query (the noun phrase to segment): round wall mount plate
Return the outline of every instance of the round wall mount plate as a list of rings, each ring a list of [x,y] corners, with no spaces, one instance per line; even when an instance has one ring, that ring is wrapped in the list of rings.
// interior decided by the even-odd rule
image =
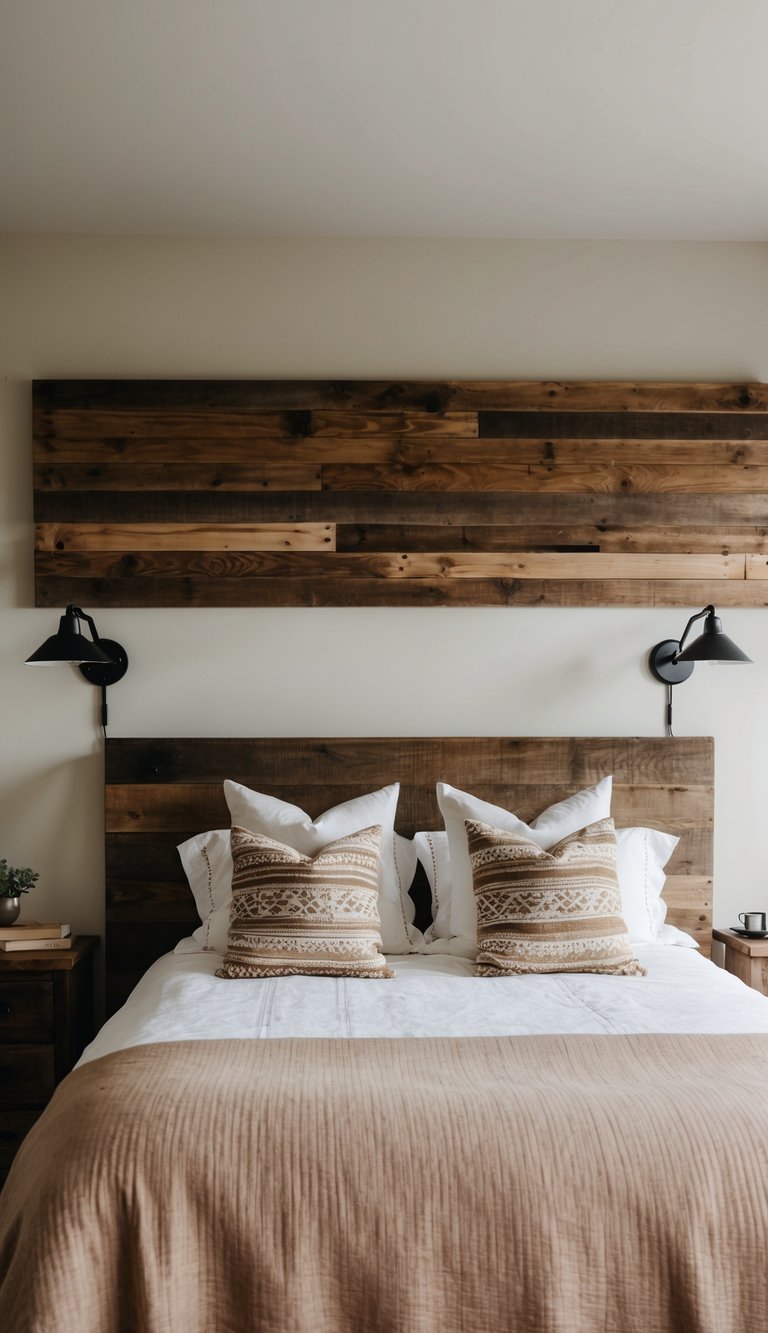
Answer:
[[[649,667],[654,677],[663,683],[671,685],[682,683],[690,677],[694,668],[694,662],[674,662],[674,656],[681,650],[679,641],[667,640],[659,643],[651,650],[648,661]]]
[[[112,660],[108,663],[84,663],[80,664],[80,670],[83,675],[91,684],[104,687],[112,685],[118,681],[125,675],[128,665],[128,659],[124,648],[114,641],[106,639],[98,639],[98,645]]]

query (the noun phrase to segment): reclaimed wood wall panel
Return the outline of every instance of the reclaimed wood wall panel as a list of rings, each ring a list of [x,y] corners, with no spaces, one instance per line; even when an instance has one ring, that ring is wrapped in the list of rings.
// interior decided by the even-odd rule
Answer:
[[[768,602],[768,384],[290,381],[39,381],[34,386],[34,449],[37,605],[139,606],[692,605],[763,606]]]
[[[204,830],[230,826],[222,785],[226,777],[296,804],[315,817],[333,805],[395,781],[401,784],[396,828],[407,837],[419,829],[441,827],[434,785],[444,780],[531,819],[546,806],[611,773],[613,777],[613,810],[618,826],[650,825],[679,834],[664,892],[670,921],[694,935],[707,955],[710,947],[712,910],[714,750],[710,738],[378,738],[296,738],[108,739],[106,745],[106,938],[108,1010],[113,1013],[152,962],[198,925],[198,920],[176,849],[178,843]]]

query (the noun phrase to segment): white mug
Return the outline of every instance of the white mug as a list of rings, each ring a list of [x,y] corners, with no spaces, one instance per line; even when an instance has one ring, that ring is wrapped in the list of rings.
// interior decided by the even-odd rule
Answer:
[[[743,928],[749,932],[766,932],[766,912],[748,912],[739,914],[739,919],[743,924]]]

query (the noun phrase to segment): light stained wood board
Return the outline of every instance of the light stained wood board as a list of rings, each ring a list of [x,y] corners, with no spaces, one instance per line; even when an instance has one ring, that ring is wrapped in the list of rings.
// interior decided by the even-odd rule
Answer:
[[[38,524],[35,535],[36,551],[51,553],[65,552],[84,553],[173,551],[177,552],[228,551],[323,551],[335,549],[335,526],[331,524],[262,525],[124,524]]]

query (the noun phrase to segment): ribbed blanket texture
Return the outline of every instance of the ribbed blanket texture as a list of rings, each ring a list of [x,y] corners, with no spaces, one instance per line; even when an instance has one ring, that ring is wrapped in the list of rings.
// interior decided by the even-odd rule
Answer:
[[[138,1046],[84,1065],[65,1080],[19,1152],[0,1200],[0,1329],[23,1333],[478,1333],[747,1333],[768,1326],[768,1036],[616,1036],[431,1039],[198,1041]]]

